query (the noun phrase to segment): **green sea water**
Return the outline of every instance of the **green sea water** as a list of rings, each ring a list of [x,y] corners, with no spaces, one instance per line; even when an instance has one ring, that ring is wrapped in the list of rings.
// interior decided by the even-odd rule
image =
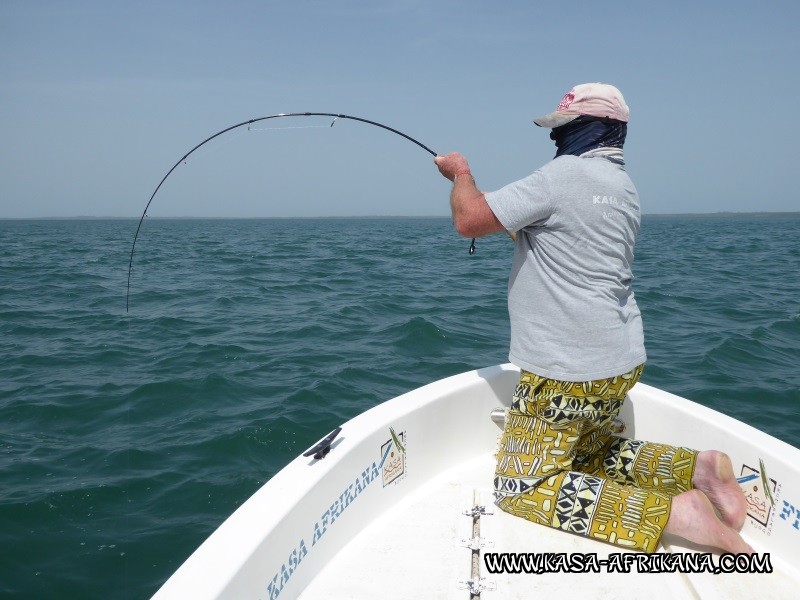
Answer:
[[[477,254],[467,256],[468,241],[454,235],[449,219],[197,220],[146,220],[138,242],[131,282],[130,313],[125,312],[127,266],[135,220],[0,221],[0,592],[8,598],[147,598],[229,514],[289,461],[328,431],[376,404],[428,382],[471,369],[506,362],[509,336],[505,294],[512,247],[504,235],[478,241]],[[779,216],[644,217],[635,266],[637,300],[643,313],[649,362],[642,380],[730,415],[800,447],[800,215]]]

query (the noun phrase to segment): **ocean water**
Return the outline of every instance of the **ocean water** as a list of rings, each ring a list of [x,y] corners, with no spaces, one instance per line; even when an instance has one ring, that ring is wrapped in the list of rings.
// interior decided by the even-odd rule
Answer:
[[[128,257],[136,222],[129,220],[0,221],[0,598],[149,598],[184,559],[233,511],[276,472],[325,433],[368,408],[421,384],[474,368],[506,362],[509,336],[505,295],[512,243],[502,235],[480,241],[474,257],[446,219],[215,220],[146,220],[138,242],[131,285],[130,313],[125,310]],[[644,316],[649,359],[643,380],[747,422],[798,447],[800,439],[800,215],[786,216],[644,217],[635,266],[637,298]]]

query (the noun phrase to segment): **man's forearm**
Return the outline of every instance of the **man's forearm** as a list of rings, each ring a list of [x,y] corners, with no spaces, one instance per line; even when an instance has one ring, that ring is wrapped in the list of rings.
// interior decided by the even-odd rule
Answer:
[[[437,156],[435,161],[441,173],[453,182],[450,197],[451,211],[454,225],[459,234],[468,237],[477,237],[505,230],[488,205],[483,193],[478,189],[472,176],[466,159],[458,153],[452,153],[443,157]]]
[[[454,223],[462,221],[468,216],[470,206],[484,195],[476,186],[475,181],[471,173],[467,172],[456,176],[453,183],[450,196],[450,201],[451,211]]]

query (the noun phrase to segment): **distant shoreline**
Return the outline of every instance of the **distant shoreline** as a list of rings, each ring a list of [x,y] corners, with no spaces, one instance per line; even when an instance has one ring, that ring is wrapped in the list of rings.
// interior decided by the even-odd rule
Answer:
[[[376,215],[354,216],[290,216],[286,217],[274,216],[242,217],[216,216],[148,216],[146,220],[373,220],[377,219],[390,220],[440,219],[450,219],[450,216],[439,215],[417,216],[386,216]],[[0,221],[51,220],[119,220],[136,221],[140,220],[141,216],[132,217],[128,216],[74,216],[70,217],[0,217]]]
[[[720,217],[727,218],[758,217],[795,217],[800,216],[800,211],[780,211],[772,212],[766,211],[744,212],[737,212],[723,211],[721,212],[699,213],[644,213],[642,217],[653,218],[674,218],[678,217],[683,218]]]
[[[191,216],[161,217],[155,216],[147,218],[150,220],[374,220],[378,219],[387,220],[440,219],[450,219],[450,216],[441,215],[417,216],[393,216],[365,215],[363,216],[322,216],[300,217],[276,217],[272,216],[248,217],[205,217]],[[689,218],[705,218],[710,217],[733,218],[762,217],[800,217],[800,211],[792,211],[770,212],[766,211],[752,212],[729,212],[698,213],[645,213],[642,217],[650,219]],[[88,216],[48,216],[46,217],[0,217],[0,221],[45,221],[66,220],[83,221],[96,220],[130,220],[137,221],[142,217]]]

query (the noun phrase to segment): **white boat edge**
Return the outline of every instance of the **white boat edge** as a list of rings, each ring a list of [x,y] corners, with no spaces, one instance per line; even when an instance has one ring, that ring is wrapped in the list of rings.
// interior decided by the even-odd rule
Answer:
[[[507,364],[475,370],[439,380],[380,404],[345,423],[325,459],[297,457],[256,492],[203,543],[153,596],[158,600],[178,598],[296,598],[335,555],[374,520],[443,472],[493,451],[501,428],[489,417],[494,408],[507,407],[518,378],[517,368]],[[632,390],[620,416],[627,437],[701,449],[718,448],[730,455],[751,507],[743,533],[759,552],[771,552],[800,574],[800,559],[795,555],[800,539],[800,450],[733,418],[670,393],[639,383]],[[767,482],[771,494],[750,490],[746,483],[756,481]]]

